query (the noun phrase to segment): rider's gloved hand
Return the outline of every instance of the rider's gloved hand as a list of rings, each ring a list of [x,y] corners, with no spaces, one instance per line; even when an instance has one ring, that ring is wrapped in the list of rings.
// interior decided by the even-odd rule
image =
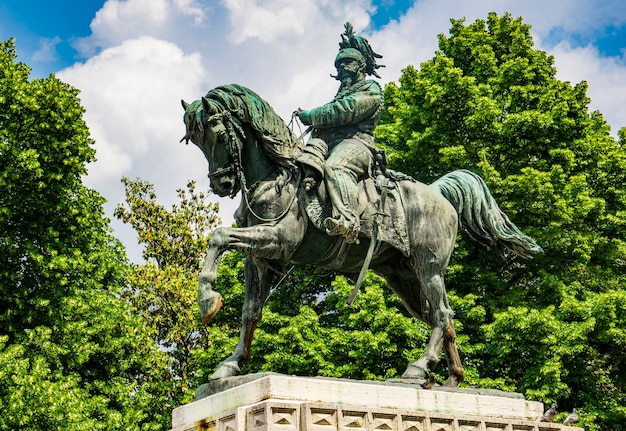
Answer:
[[[298,108],[293,114],[297,116],[303,124],[308,126],[313,124],[310,118],[309,112],[300,108]]]

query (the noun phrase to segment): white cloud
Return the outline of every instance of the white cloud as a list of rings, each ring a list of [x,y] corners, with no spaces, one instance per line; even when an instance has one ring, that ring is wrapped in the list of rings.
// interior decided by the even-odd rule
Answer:
[[[257,38],[266,44],[284,36],[301,39],[305,32],[313,32],[320,34],[319,24],[326,25],[330,22],[334,22],[340,25],[346,20],[352,21],[356,27],[366,26],[369,21],[369,13],[374,10],[368,1],[360,0],[345,1],[341,2],[330,0],[304,0],[296,3],[290,0],[223,0],[223,4],[229,13],[229,21],[233,30],[230,35],[233,41],[238,44],[249,38]]]
[[[127,40],[117,47],[106,49],[83,64],[77,64],[58,73],[60,78],[81,89],[81,98],[86,109],[85,118],[89,125],[97,147],[107,147],[114,156],[108,159],[124,161],[130,158],[134,163],[133,168],[144,172],[162,163],[156,152],[173,153],[172,146],[166,142],[176,142],[184,132],[180,128],[180,97],[186,94],[200,94],[202,90],[198,86],[204,73],[199,53],[185,54],[176,45],[150,37],[142,37],[138,39]],[[116,163],[100,163],[90,173],[90,180],[97,184],[119,178],[119,173],[125,169]],[[151,160],[150,167],[145,164],[145,160]]]
[[[300,36],[304,30],[304,22],[307,18],[306,11],[300,11],[298,4],[285,0],[265,2],[261,6],[254,0],[225,0],[224,5],[230,12],[230,23],[237,27],[237,32],[231,33],[235,43],[240,43],[248,38],[258,38],[263,42],[268,43],[285,34],[295,33]]]
[[[205,17],[205,12],[203,8],[194,0],[174,0],[174,3],[177,7],[183,14],[192,18],[193,20],[193,24],[198,25],[204,21]]]
[[[186,54],[174,44],[150,37],[142,37],[137,39],[127,40],[118,46],[106,49],[83,64],[77,64],[58,73],[58,77],[82,90],[80,96],[86,112],[84,117],[96,142],[97,162],[90,165],[86,184],[101,192],[110,203],[106,206],[109,211],[124,200],[124,191],[120,181],[121,176],[138,177],[153,182],[164,202],[174,202],[176,189],[185,186],[187,179],[196,179],[200,185],[206,184],[206,164],[197,153],[179,142],[184,132],[180,98],[204,93],[200,85],[206,73],[200,61],[200,55],[196,53]]]
[[[56,50],[57,45],[61,42],[60,36],[56,36],[52,38],[39,38],[39,49],[33,53],[32,58],[33,61],[48,62],[57,60],[59,56]]]
[[[626,64],[623,52],[621,59],[601,57],[597,49],[593,47],[573,48],[568,43],[561,43],[551,50],[555,58],[555,63],[557,70],[557,77],[563,81],[570,81],[573,85],[587,80],[589,86],[587,94],[591,99],[590,111],[599,110],[605,119],[612,127],[612,135],[617,138],[617,131],[622,127],[626,127],[626,85],[624,81],[626,74]]]
[[[100,49],[114,46],[127,40],[145,36],[149,36],[174,42],[183,39],[188,30],[201,28],[205,21],[207,8],[196,0],[107,0],[91,22],[90,27],[92,32],[91,36],[76,40],[73,45],[84,55],[89,56],[93,55]]]

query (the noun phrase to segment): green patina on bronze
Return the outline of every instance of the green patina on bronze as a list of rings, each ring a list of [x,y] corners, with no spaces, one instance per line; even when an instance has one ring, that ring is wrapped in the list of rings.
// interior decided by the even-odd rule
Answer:
[[[190,140],[202,150],[208,162],[211,187],[220,196],[234,196],[241,190],[241,204],[235,215],[239,227],[220,227],[213,232],[199,279],[199,302],[203,320],[207,322],[219,311],[222,296],[213,290],[221,256],[228,250],[239,250],[247,255],[245,266],[246,288],[240,340],[233,354],[222,362],[211,378],[216,379],[237,375],[250,356],[250,345],[274,276],[290,265],[314,266],[352,275],[367,266],[385,278],[389,286],[401,299],[410,314],[432,326],[432,333],[425,354],[404,371],[403,378],[426,380],[438,362],[443,347],[450,375],[447,384],[455,386],[463,379],[464,373],[456,345],[452,311],[446,296],[444,274],[454,247],[458,227],[462,226],[473,239],[504,257],[511,253],[528,259],[542,250],[533,240],[521,232],[500,209],[482,179],[477,175],[465,170],[451,172],[430,185],[423,184],[404,174],[384,169],[384,155],[375,149],[372,132],[383,108],[379,84],[365,79],[366,74],[375,74],[377,58],[364,38],[356,36],[347,23],[337,59],[338,79],[342,82],[337,96],[328,104],[306,111],[298,109],[297,114],[304,123],[312,125],[312,136],[306,146],[302,145],[266,101],[250,90],[238,85],[225,85],[212,90],[201,100],[188,104],[184,102],[186,131],[185,140]],[[380,242],[371,247],[374,235]],[[381,189],[387,198],[381,201]]]

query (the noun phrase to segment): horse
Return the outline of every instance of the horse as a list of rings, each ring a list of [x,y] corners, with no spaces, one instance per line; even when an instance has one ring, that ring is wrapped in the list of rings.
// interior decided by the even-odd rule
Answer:
[[[351,275],[362,269],[373,236],[372,231],[362,230],[358,243],[346,243],[342,237],[328,235],[314,223],[311,208],[311,191],[303,186],[303,169],[296,161],[305,146],[266,101],[251,90],[236,84],[218,86],[201,99],[190,103],[182,101],[186,133],[181,141],[192,141],[203,153],[207,161],[211,190],[218,195],[234,197],[241,191],[241,204],[235,213],[236,227],[218,227],[211,234],[202,268],[198,278],[198,301],[203,323],[208,323],[221,308],[221,295],[213,290],[221,257],[226,250],[237,250],[245,254],[245,295],[239,341],[233,353],[218,365],[210,380],[237,376],[249,359],[252,339],[275,275],[288,265],[323,268]],[[503,256],[509,253],[528,259],[542,250],[531,238],[521,232],[500,209],[481,177],[464,169],[447,174],[428,186],[400,173],[393,174],[392,183],[401,204],[398,210],[407,224],[406,248],[379,241],[370,257],[369,268],[386,279],[389,287],[402,301],[405,308],[412,316],[427,323],[432,331],[423,356],[409,365],[401,377],[405,379],[427,379],[438,363],[443,348],[449,371],[446,386],[458,386],[465,376],[457,347],[452,310],[448,302],[444,278],[460,225],[476,241]],[[380,191],[374,194],[370,183],[369,193],[361,193],[361,200],[371,200],[370,207],[380,202]],[[383,233],[391,227],[382,223],[377,229]]]

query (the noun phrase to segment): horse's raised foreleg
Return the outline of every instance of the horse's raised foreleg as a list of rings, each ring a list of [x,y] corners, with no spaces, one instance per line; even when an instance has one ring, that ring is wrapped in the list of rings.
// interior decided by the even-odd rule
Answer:
[[[262,315],[262,308],[268,296],[273,274],[266,266],[252,258],[248,257],[245,261],[245,287],[246,285],[245,298],[242,313],[242,325],[238,344],[233,354],[220,364],[210,379],[218,379],[232,376],[239,375],[241,367],[249,361],[251,345],[255,328]]]
[[[228,249],[224,247],[223,242],[219,241],[219,238],[215,238],[216,233],[221,229],[217,228],[214,232],[209,241],[207,251],[201,271],[198,277],[198,301],[202,322],[206,324],[215,316],[220,309],[222,304],[222,299],[221,294],[213,290],[217,277],[217,270],[223,253]]]
[[[296,211],[286,215],[280,222],[273,225],[259,225],[250,227],[232,228],[220,227],[213,232],[209,241],[203,267],[198,278],[199,285],[198,298],[203,323],[208,323],[219,310],[221,303],[221,295],[212,289],[216,282],[219,263],[224,252],[228,250],[237,250],[249,256],[270,260],[286,261],[293,253],[302,240],[305,230],[305,224],[296,220]]]

